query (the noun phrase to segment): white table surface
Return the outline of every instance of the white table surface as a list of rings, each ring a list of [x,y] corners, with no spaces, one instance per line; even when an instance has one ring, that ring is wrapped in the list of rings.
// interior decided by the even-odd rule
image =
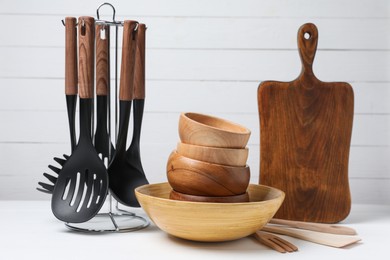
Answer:
[[[179,259],[183,260],[196,259],[274,259],[325,259],[329,260],[340,259],[350,260],[361,259],[390,259],[390,205],[353,205],[351,213],[342,224],[355,228],[362,239],[360,243],[341,249],[337,249],[283,236],[285,238],[299,247],[299,252],[282,254],[272,250],[260,244],[254,239],[249,237],[234,241],[221,243],[203,243],[187,241],[170,236],[160,230],[153,224],[142,230],[129,233],[117,233],[87,234],[68,230],[62,223],[55,219],[50,208],[50,201],[0,201],[0,259],[94,259]],[[134,212],[144,216],[142,209],[135,209]]]

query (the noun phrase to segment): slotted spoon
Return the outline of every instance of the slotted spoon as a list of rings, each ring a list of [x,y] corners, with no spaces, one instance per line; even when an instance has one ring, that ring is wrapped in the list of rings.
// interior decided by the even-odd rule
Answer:
[[[94,46],[94,42],[95,22],[93,17],[84,16],[79,18],[79,86],[80,108],[80,134],[77,146],[59,174],[53,193],[51,204],[53,214],[60,220],[70,223],[79,223],[88,221],[98,213],[104,203],[108,190],[108,177],[106,169],[102,161],[98,156],[96,151],[92,143],[91,130],[91,115],[93,108]]]

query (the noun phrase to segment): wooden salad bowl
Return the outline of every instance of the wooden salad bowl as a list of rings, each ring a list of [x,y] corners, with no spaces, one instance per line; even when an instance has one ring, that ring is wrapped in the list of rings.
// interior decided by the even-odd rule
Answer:
[[[179,134],[180,138],[183,143],[205,146],[217,147],[234,148],[245,148],[249,139],[251,133],[250,130],[245,127],[235,123],[219,118],[207,115],[196,113],[181,113],[179,121]]]
[[[169,183],[160,183],[141,186],[135,189],[136,196],[140,204],[150,218],[160,229],[173,236],[185,239],[196,241],[214,242],[234,240],[251,235],[262,228],[274,215],[279,208],[283,201],[285,196],[284,192],[268,186],[254,184],[250,184],[248,188],[249,202],[239,203],[209,203],[182,201],[169,199],[172,189]]]
[[[250,179],[250,171],[249,166],[241,167],[235,167],[208,163],[188,158],[181,155],[174,150],[168,158],[167,167],[167,175],[168,181],[174,190],[186,194],[201,196],[230,196],[242,194],[246,192]]]
[[[177,145],[177,153],[189,158],[210,163],[231,166],[242,166],[242,167],[246,166],[249,150],[248,148],[239,149],[239,148],[233,149],[235,148],[224,148],[201,146],[195,145],[179,142]]]

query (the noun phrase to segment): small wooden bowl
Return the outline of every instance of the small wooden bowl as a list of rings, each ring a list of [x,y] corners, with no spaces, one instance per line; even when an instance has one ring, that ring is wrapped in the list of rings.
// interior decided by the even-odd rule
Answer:
[[[244,167],[246,164],[248,156],[248,152],[249,152],[248,148],[241,149],[223,148],[212,147],[202,146],[187,144],[179,142],[177,145],[177,153],[189,158],[197,160],[211,163],[216,164],[220,164],[230,166],[240,166]]]
[[[279,208],[283,201],[285,196],[284,192],[268,186],[252,184],[249,185],[248,190],[250,202],[242,203],[211,203],[193,202],[173,200],[169,199],[172,188],[168,183],[162,183],[158,184],[150,184],[139,187],[135,189],[136,196],[140,204],[152,221],[161,229],[171,235],[181,238],[196,241],[214,242],[234,240],[248,236],[261,229],[274,215]]]
[[[235,123],[216,117],[195,113],[181,113],[179,121],[179,134],[180,138],[183,143],[205,146],[215,147],[234,148],[245,148],[249,139],[251,133],[249,129]]]
[[[249,166],[241,167],[235,167],[208,163],[188,158],[178,154],[176,151],[173,151],[169,157],[167,165],[167,174],[168,180],[173,189],[179,192],[186,194],[200,196],[214,196],[218,197],[225,196],[230,196],[242,194],[246,192],[250,179],[250,171]]]
[[[200,196],[189,195],[172,190],[170,194],[169,198],[173,200],[187,201],[198,202],[219,203],[238,203],[249,202],[249,195],[247,192],[243,194],[231,196],[218,197]]]

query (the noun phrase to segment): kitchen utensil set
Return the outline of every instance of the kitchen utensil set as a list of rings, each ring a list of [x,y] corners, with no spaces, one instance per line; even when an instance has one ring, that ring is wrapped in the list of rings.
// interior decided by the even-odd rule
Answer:
[[[334,247],[341,248],[355,243],[361,241],[355,230],[349,227],[339,225],[335,225],[287,220],[273,218],[269,222],[261,231],[263,234],[256,232],[255,237],[263,244],[275,250],[283,253],[286,252],[293,252],[289,242],[282,239],[274,234],[284,235],[319,244]]]
[[[278,234],[288,236],[315,243],[332,247],[341,248],[355,243],[362,240],[356,236],[356,231],[353,229],[348,227],[337,225],[331,225],[316,223],[309,223],[305,222],[276,219],[271,219],[268,224],[254,234],[255,238],[265,245],[281,253],[297,251],[299,249],[290,242],[283,239],[274,234]]]
[[[286,235],[292,237],[323,245],[340,248],[353,244],[361,240],[358,236],[332,234],[307,230],[298,229],[285,227],[279,227],[267,225],[261,229],[264,231],[270,232],[282,235]]]
[[[64,159],[55,157],[54,159],[61,167],[48,166],[57,176],[43,173],[50,183],[39,182],[39,191],[52,194],[51,205],[53,213],[58,219],[67,223],[84,223],[97,215],[103,205],[110,190],[116,199],[125,206],[140,207],[133,191],[136,187],[148,183],[141,162],[139,145],[145,94],[145,25],[134,21],[127,21],[121,22],[115,21],[115,10],[112,5],[106,3],[102,5],[110,5],[114,11],[113,22],[96,20],[92,17],[82,16],[76,25],[76,17],[67,17],[64,24],[66,29],[66,55],[65,88],[72,152],[70,156],[64,154]],[[111,142],[110,105],[110,42],[110,33],[109,26],[123,26],[124,41],[122,55],[120,95],[120,124],[119,134],[115,148]],[[131,146],[127,153],[125,149],[133,95],[136,95],[138,101],[134,106],[134,132]],[[96,44],[96,85],[97,105],[96,110],[97,118],[95,135],[93,134],[94,126],[93,118],[94,110],[95,42]],[[75,116],[77,95],[80,101],[79,114],[79,139],[76,145]],[[133,214],[121,212],[118,216],[128,215],[134,219],[138,217]],[[77,59],[77,38],[79,42]],[[116,225],[110,214],[111,221]],[[147,220],[142,226],[147,226]]]
[[[337,225],[329,224],[315,223],[307,222],[295,221],[279,219],[275,218],[271,219],[269,223],[288,227],[301,229],[314,231],[333,234],[346,235],[355,235],[357,234],[355,230],[349,227]]]
[[[194,113],[182,113],[179,122],[180,141],[168,159],[167,168],[168,183],[149,185],[142,166],[140,152],[140,138],[145,98],[145,25],[131,20],[121,22],[115,21],[115,9],[111,4],[105,3],[98,7],[98,20],[87,16],[80,17],[77,24],[75,17],[65,17],[65,90],[71,148],[71,154],[53,158],[59,166],[48,165],[55,175],[43,173],[49,183],[39,182],[38,190],[52,195],[51,206],[53,213],[58,219],[67,223],[84,223],[96,216],[101,209],[109,192],[121,204],[132,207],[142,206],[151,219],[163,230],[175,236],[198,241],[224,241],[252,235],[263,244],[279,252],[294,252],[298,250],[296,246],[275,234],[285,235],[333,247],[343,247],[360,241],[353,229],[337,225],[323,224],[337,222],[345,218],[349,213],[351,201],[348,182],[348,161],[353,115],[353,90],[349,84],[341,82],[326,83],[319,80],[313,74],[312,66],[317,46],[318,32],[315,24],[305,24],[298,30],[298,48],[302,63],[302,71],[299,77],[291,82],[266,81],[261,83],[258,90],[258,102],[261,138],[260,182],[265,185],[249,185],[250,172],[246,162],[248,155],[247,143],[251,132],[244,127],[220,118]],[[119,129],[115,147],[111,141],[110,84],[110,26],[116,26],[116,48],[117,52],[118,26],[123,26],[123,36],[119,98]],[[99,8],[109,4],[113,10],[113,22],[99,21]],[[130,147],[126,150],[131,107],[133,107],[133,134]],[[76,144],[75,115],[79,95],[79,138]],[[94,134],[94,78],[96,73],[96,130]],[[111,214],[111,200],[110,196],[110,212],[105,214],[110,217],[117,231],[117,226]],[[242,215],[249,221],[236,225]],[[286,192],[286,201],[280,208]],[[131,213],[126,216],[138,217]],[[79,42],[77,56],[77,38]],[[115,120],[118,115],[116,108]]]

